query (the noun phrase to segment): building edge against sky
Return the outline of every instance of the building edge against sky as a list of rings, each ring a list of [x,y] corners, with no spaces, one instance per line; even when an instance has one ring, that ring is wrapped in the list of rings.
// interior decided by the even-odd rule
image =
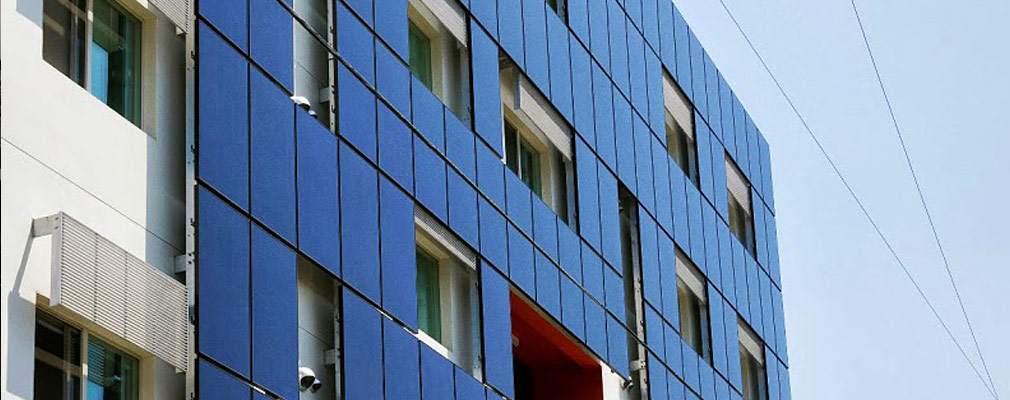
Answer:
[[[111,396],[126,398],[418,398],[790,399],[768,144],[672,2],[661,0],[250,0],[238,7],[234,1],[45,0],[3,3],[3,58],[7,59],[4,99],[2,223],[4,398]]]

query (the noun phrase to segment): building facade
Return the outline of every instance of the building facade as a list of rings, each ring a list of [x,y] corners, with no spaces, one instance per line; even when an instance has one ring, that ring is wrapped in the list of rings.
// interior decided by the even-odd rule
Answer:
[[[3,392],[5,398],[138,398],[431,399],[709,399],[781,400],[790,396],[768,144],[672,2],[661,0],[204,0],[41,0],[3,3],[3,58],[9,59],[3,94],[3,290]]]

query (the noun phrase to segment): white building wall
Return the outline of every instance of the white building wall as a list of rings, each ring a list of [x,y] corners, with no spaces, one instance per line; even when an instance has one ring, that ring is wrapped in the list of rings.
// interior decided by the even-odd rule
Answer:
[[[46,304],[50,289],[50,237],[31,239],[31,220],[64,211],[141,259],[171,275],[175,257],[185,250],[185,36],[176,35],[174,26],[156,9],[147,5],[145,0],[127,0],[125,5],[144,20],[144,113],[142,131],[42,60],[42,0],[2,0],[0,7],[0,57],[7,68],[2,71],[0,166],[0,249],[2,308],[0,344],[0,399],[33,399],[34,329],[36,303]],[[141,397],[156,399],[184,398],[183,378],[161,360],[148,356],[142,358],[142,380],[148,383]],[[85,321],[69,321],[83,327]]]

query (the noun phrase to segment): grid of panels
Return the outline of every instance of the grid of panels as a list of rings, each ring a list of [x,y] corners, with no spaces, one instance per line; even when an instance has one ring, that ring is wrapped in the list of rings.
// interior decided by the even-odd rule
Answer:
[[[406,67],[407,0],[337,0],[335,10],[335,43],[325,45],[336,57],[337,136],[282,98],[291,95],[291,35],[296,20],[289,0],[201,0],[197,10],[198,272],[200,302],[197,353],[276,396],[291,397],[295,369],[260,372],[256,362],[257,246],[263,236],[326,267],[363,306],[356,313],[384,312],[396,319],[392,324],[413,329],[412,305],[389,293],[411,285],[393,278],[397,269],[410,269],[412,258],[401,254],[413,239],[401,219],[416,204],[426,209],[481,254],[485,358],[503,362],[486,368],[484,383],[499,394],[511,395],[510,338],[499,333],[508,322],[507,291],[486,289],[493,278],[522,290],[620,374],[628,376],[627,338],[634,335],[625,325],[617,189],[625,186],[639,201],[643,268],[647,270],[646,299],[648,364],[653,398],[723,398],[741,387],[735,334],[738,314],[768,344],[769,382],[775,399],[788,398],[788,379],[767,143],[674,5],[663,0],[569,0],[567,24],[540,0],[461,1],[469,22],[473,124],[462,123]],[[578,230],[559,220],[501,163],[501,111],[497,75],[499,51],[506,52],[574,129]],[[679,246],[708,277],[715,360],[710,364],[679,338],[673,246]],[[701,184],[696,188],[666,154],[662,117],[662,72],[671,74],[695,105]],[[747,252],[727,229],[724,151],[752,183],[757,242],[756,257]],[[454,382],[458,393],[471,393],[466,373],[440,372],[421,345],[419,379]],[[366,394],[378,384],[372,379],[345,383]],[[277,343],[269,351],[296,353],[290,344]],[[366,358],[385,352],[381,341]],[[293,296],[281,287],[269,296]]]

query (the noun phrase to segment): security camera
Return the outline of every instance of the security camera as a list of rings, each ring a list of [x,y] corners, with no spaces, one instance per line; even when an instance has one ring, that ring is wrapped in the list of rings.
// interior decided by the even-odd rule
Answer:
[[[311,103],[306,97],[302,96],[291,96],[291,100],[298,106],[304,110],[308,111],[309,115],[315,117],[316,113],[311,109]]]
[[[322,382],[316,376],[315,372],[311,369],[307,367],[300,367],[298,371],[299,373],[299,391],[304,392],[308,391],[315,394],[322,386]]]

